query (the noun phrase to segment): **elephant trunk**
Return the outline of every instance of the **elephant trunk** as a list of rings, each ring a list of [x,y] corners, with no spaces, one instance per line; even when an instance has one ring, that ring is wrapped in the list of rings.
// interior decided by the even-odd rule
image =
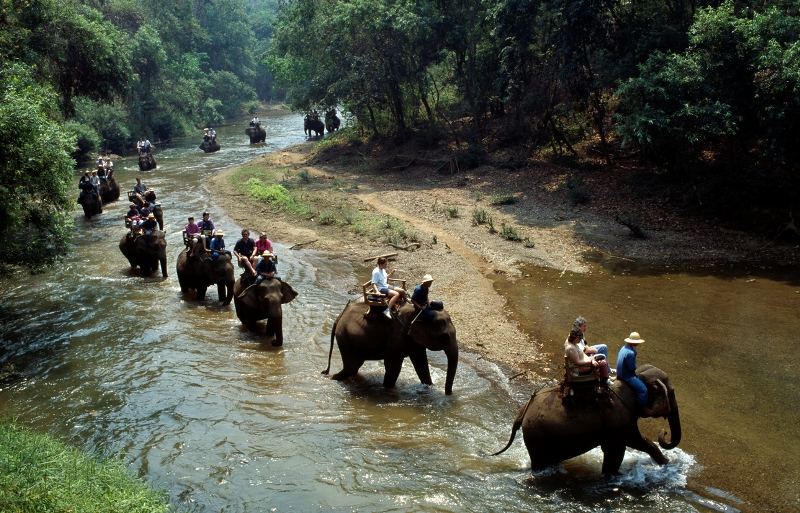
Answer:
[[[234,281],[225,282],[226,296],[222,304],[225,305],[229,305],[233,298]]]
[[[458,364],[458,348],[457,343],[444,351],[447,357],[448,363],[446,374],[445,389],[445,395],[451,395],[455,376]]]
[[[659,436],[659,444],[664,449],[674,449],[680,442],[682,434],[678,407],[674,397],[674,393],[671,393],[669,398],[671,409],[668,419],[671,433],[671,439],[668,443],[666,440],[666,431],[663,429]]]

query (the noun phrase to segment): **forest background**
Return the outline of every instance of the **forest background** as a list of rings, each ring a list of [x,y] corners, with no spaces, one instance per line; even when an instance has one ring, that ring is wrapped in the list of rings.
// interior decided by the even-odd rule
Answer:
[[[74,164],[99,152],[128,153],[139,137],[165,141],[258,109],[260,100],[286,101],[296,111],[339,109],[346,113],[348,146],[385,138],[400,143],[415,141],[452,154],[462,169],[486,164],[519,170],[542,158],[574,170],[566,184],[575,203],[589,200],[580,172],[604,173],[623,162],[637,166],[647,181],[646,194],[659,195],[678,206],[748,229],[776,235],[786,231],[800,202],[798,172],[800,93],[800,1],[581,0],[95,0],[0,0],[0,130],[6,157],[0,164],[0,268],[7,270],[20,266],[35,271],[52,264],[68,250],[74,197]]]

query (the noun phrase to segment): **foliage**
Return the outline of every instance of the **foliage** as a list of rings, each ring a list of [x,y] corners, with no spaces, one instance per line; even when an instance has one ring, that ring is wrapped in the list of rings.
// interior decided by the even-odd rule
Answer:
[[[151,488],[131,474],[121,460],[115,459],[100,461],[47,436],[39,435],[12,422],[0,424],[0,475],[3,485],[0,489],[0,510],[17,512],[50,511],[91,511],[97,513],[115,513],[121,511],[133,513],[155,513],[171,511],[165,493]]]
[[[501,228],[500,235],[503,239],[515,242],[519,242],[523,240],[517,231],[513,226],[502,223]]]
[[[72,186],[74,162],[70,156],[76,142],[75,136],[65,131],[59,123],[56,96],[51,89],[42,86],[33,80],[31,68],[19,63],[3,65],[0,69],[0,135],[4,141],[5,157],[0,163],[0,236],[4,249],[0,256],[0,271],[8,271],[10,266],[18,266],[37,271],[52,264],[67,251],[72,224],[71,213],[73,205]]]
[[[71,120],[64,123],[64,130],[68,133],[74,135],[76,139],[76,144],[70,155],[75,159],[81,161],[90,159],[99,149],[102,143],[101,137],[98,133],[92,126],[80,122],[76,120]]]

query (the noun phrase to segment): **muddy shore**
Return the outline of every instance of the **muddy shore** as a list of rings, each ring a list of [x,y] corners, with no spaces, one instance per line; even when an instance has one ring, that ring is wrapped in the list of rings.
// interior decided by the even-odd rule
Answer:
[[[563,271],[584,272],[584,256],[598,252],[620,258],[663,261],[749,261],[798,262],[799,246],[762,238],[749,234],[721,229],[695,219],[683,219],[660,205],[648,205],[647,213],[654,221],[645,240],[632,237],[629,229],[613,220],[614,214],[624,207],[617,197],[610,206],[594,200],[589,207],[572,206],[565,195],[560,193],[558,181],[565,179],[566,171],[547,169],[541,172],[498,170],[487,166],[453,175],[438,174],[433,166],[406,167],[401,172],[381,171],[363,164],[346,165],[340,157],[351,152],[345,147],[320,152],[312,141],[258,158],[244,166],[217,174],[210,185],[215,200],[237,223],[254,231],[266,231],[271,239],[292,246],[329,252],[332,258],[348,260],[368,277],[376,256],[396,253],[389,267],[398,269],[397,276],[407,279],[410,290],[429,272],[436,279],[431,290],[432,299],[442,300],[453,319],[462,348],[501,365],[517,379],[535,380],[541,375],[545,356],[540,355],[540,345],[522,330],[491,280],[499,274],[513,280],[520,275],[519,263],[531,263]],[[247,174],[275,172],[287,182],[301,179],[311,196],[316,193],[325,204],[299,217],[248,197],[242,183]],[[412,226],[414,245],[407,240],[393,244],[355,232],[325,213],[337,201],[360,211],[385,214]],[[499,233],[505,225],[513,229],[522,241],[505,240]],[[475,224],[475,211],[491,216],[495,234],[487,223]],[[361,291],[359,283],[352,283],[349,291]],[[355,149],[359,157],[371,157]]]

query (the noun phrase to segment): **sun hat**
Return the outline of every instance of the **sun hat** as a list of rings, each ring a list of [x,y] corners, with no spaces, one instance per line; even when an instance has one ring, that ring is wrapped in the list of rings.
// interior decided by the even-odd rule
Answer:
[[[263,258],[264,257],[270,257],[274,255],[270,252],[271,251],[266,250],[262,253]]]
[[[217,231],[215,235],[219,237],[225,236],[223,235],[225,234],[221,231]]]
[[[148,219],[153,218],[155,218],[154,214],[152,213],[151,213],[147,215]]]
[[[628,338],[624,339],[625,342],[631,344],[640,344],[645,342],[645,340],[641,338],[638,332],[632,332]]]
[[[423,283],[427,282],[431,282],[434,281],[433,277],[429,274],[424,275],[424,276],[422,280]]]
[[[267,237],[267,233],[265,232],[261,232],[260,234],[260,238],[265,238]]]

